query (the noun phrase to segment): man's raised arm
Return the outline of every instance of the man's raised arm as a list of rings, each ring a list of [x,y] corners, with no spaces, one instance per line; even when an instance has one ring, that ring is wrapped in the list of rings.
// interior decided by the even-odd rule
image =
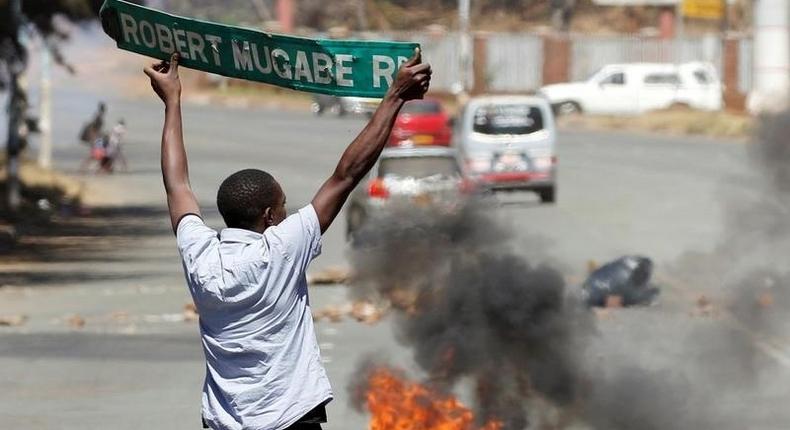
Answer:
[[[368,124],[344,152],[333,174],[323,185],[311,202],[317,213],[322,233],[327,230],[338,214],[351,192],[370,170],[380,155],[388,139],[399,111],[405,102],[414,99],[421,99],[428,90],[432,71],[429,64],[421,64],[421,54],[418,49],[414,57],[404,64],[399,71],[395,80]]]
[[[188,174],[188,163],[183,138],[181,106],[181,86],[178,71],[179,54],[173,54],[169,63],[165,61],[144,69],[145,73],[150,77],[152,87],[165,104],[165,120],[161,148],[161,166],[168,204],[172,227],[175,233],[179,222],[184,215],[191,214],[200,215],[198,204],[190,186]]]

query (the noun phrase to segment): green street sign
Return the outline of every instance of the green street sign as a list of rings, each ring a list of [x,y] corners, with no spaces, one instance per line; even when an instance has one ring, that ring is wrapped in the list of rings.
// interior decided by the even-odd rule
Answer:
[[[214,23],[176,16],[120,0],[105,0],[101,10],[101,18],[104,31],[117,42],[119,48],[158,59],[168,59],[175,50],[181,54],[181,65],[192,69],[304,91],[340,96],[381,97],[386,93],[400,65],[413,55],[417,43],[312,39],[272,34],[256,30]]]

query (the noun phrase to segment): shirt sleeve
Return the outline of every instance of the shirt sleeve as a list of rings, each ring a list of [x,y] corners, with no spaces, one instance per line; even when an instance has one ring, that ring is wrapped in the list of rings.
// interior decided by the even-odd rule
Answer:
[[[275,239],[274,243],[278,245],[287,260],[300,268],[304,271],[310,262],[321,254],[321,230],[317,214],[313,206],[309,204],[301,209],[296,213],[288,217],[278,225],[269,229]]]
[[[178,250],[181,255],[188,276],[200,276],[211,270],[218,262],[213,261],[219,241],[218,236],[216,231],[207,226],[199,216],[192,214],[188,214],[179,221],[176,232]]]

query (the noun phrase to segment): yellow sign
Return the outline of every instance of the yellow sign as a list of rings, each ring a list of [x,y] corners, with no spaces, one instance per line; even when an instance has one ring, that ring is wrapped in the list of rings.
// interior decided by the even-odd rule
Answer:
[[[683,0],[682,5],[682,12],[683,16],[691,18],[710,19],[722,19],[725,9],[725,0]]]

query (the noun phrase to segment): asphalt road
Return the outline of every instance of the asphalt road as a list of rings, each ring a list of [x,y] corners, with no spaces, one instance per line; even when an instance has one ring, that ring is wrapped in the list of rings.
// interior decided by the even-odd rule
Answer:
[[[20,327],[0,328],[0,427],[32,429],[150,428],[197,429],[203,365],[195,323],[180,321],[181,309],[189,300],[166,216],[158,162],[158,143],[162,118],[161,105],[151,97],[131,100],[114,87],[102,90],[65,76],[57,82],[54,130],[57,168],[75,173],[86,151],[74,141],[80,127],[100,99],[109,102],[109,122],[123,116],[129,125],[127,152],[131,169],[128,173],[84,179],[97,196],[93,200],[111,208],[110,222],[89,252],[60,255],[47,261],[1,265],[0,315],[25,314],[30,318]],[[510,227],[526,258],[557,265],[571,281],[584,275],[588,260],[606,261],[624,254],[639,253],[654,258],[660,271],[689,251],[706,252],[720,241],[727,202],[745,199],[758,187],[758,175],[747,161],[747,146],[740,142],[563,130],[559,146],[560,173],[558,205],[542,206],[531,195],[507,195],[491,209],[493,216]],[[333,168],[341,152],[365,124],[361,118],[316,118],[307,113],[268,109],[189,105],[185,106],[185,130],[192,182],[211,226],[222,227],[212,201],[221,179],[240,168],[257,167],[270,171],[282,183],[292,211],[307,203]],[[319,322],[318,337],[337,399],[329,406],[330,430],[366,428],[366,416],[350,407],[346,388],[361,357],[378,353],[407,368],[412,368],[409,350],[396,343],[391,320],[370,326],[347,320],[339,323]],[[595,357],[628,356],[647,369],[675,367],[687,350],[665,334],[688,331],[687,308],[667,306],[626,312],[603,320]],[[312,264],[313,270],[346,264],[343,214],[324,239],[322,256]],[[311,293],[313,308],[348,302],[347,286],[315,287]],[[67,322],[72,314],[85,319],[85,326],[77,329]],[[774,429],[777,423],[763,420],[757,428]],[[683,303],[682,295],[669,292],[671,303]]]

